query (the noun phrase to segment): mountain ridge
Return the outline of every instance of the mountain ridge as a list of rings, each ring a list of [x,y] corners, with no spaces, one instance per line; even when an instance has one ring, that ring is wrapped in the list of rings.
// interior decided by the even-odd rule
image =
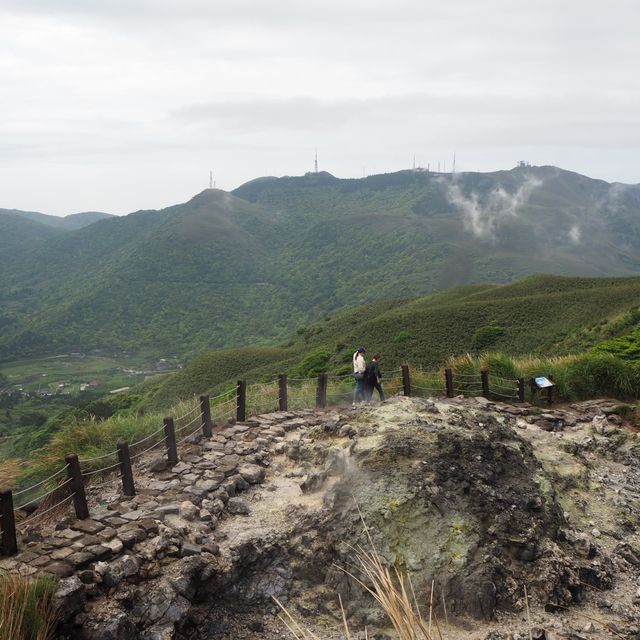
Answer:
[[[0,360],[69,349],[146,350],[189,357],[205,350],[249,344],[272,344],[287,337],[295,328],[339,310],[381,300],[412,297],[467,284],[508,282],[536,272],[575,276],[632,276],[640,273],[640,186],[612,184],[553,167],[529,167],[491,173],[434,174],[423,171],[406,171],[344,180],[326,173],[252,180],[231,192],[207,188],[184,203],[158,210],[141,210],[125,216],[108,216],[78,229],[62,231],[7,213],[0,215],[0,231],[14,224],[14,238],[0,262],[4,274],[0,283]]]

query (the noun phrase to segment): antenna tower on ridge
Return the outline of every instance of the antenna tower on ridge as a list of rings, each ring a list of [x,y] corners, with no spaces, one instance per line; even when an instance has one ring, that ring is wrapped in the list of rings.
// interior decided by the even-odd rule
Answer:
[[[452,174],[455,174],[456,168],[456,153],[454,150],[453,159],[452,170]]]
[[[212,189],[213,187],[213,181],[212,172],[210,169],[210,179],[209,188]]]
[[[314,171],[317,175],[318,171],[318,163],[317,148],[315,151]]]

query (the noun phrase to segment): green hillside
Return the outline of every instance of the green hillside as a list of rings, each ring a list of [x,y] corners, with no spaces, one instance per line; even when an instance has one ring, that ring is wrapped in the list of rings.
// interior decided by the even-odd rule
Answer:
[[[30,220],[41,224],[45,226],[55,228],[61,230],[74,230],[79,229],[105,218],[114,217],[110,214],[99,212],[82,212],[65,216],[57,216],[49,215],[37,212],[16,210],[17,209],[0,209],[0,224],[1,222],[1,217],[5,215],[16,216],[22,219]]]
[[[179,371],[146,380],[122,394],[105,396],[58,412],[30,424],[28,419],[42,415],[37,406],[18,407],[20,429],[5,444],[5,455],[22,455],[48,444],[52,435],[65,430],[69,438],[79,438],[87,429],[98,448],[125,434],[143,435],[157,427],[163,413],[182,415],[195,394],[233,392],[237,379],[263,383],[274,380],[279,373],[288,373],[294,385],[319,373],[350,374],[352,352],[361,344],[367,347],[369,358],[377,351],[382,354],[382,367],[386,376],[405,362],[410,362],[415,376],[418,368],[433,372],[455,356],[476,355],[476,359],[457,358],[456,371],[477,374],[481,362],[502,378],[552,373],[558,384],[559,397],[574,399],[608,394],[625,399],[638,398],[640,385],[640,278],[591,279],[537,275],[506,285],[471,285],[416,298],[370,304],[329,316],[307,327],[298,329],[291,340],[279,346],[260,346],[226,349],[202,354]],[[115,416],[105,429],[106,441],[101,435],[101,420]],[[339,389],[349,394],[351,379],[347,376]],[[508,355],[483,357],[488,352]],[[578,353],[574,359],[558,357]],[[313,401],[312,387],[306,400]]]
[[[383,356],[383,369],[393,369],[406,361],[426,369],[438,368],[451,356],[489,351],[500,351],[514,356],[531,354],[549,356],[580,353],[616,336],[625,335],[640,328],[640,278],[586,279],[551,276],[533,276],[509,285],[480,285],[463,287],[415,299],[367,305],[320,321],[298,332],[294,340],[278,348],[222,350],[203,355],[180,371],[158,382],[149,382],[143,390],[149,406],[167,406],[179,399],[186,399],[194,394],[222,390],[243,376],[250,381],[273,379],[275,374],[285,372],[302,378],[324,371],[342,373],[350,371],[351,354],[361,344],[366,346],[370,356],[378,350]]]
[[[143,211],[99,220],[80,229],[63,231],[39,225],[37,234],[23,225],[24,237],[13,236],[20,249],[4,260],[0,291],[0,360],[97,349],[113,354],[123,349],[160,356],[192,357],[206,350],[245,345],[276,344],[300,327],[337,311],[389,299],[409,298],[460,285],[509,282],[535,272],[582,276],[628,276],[640,274],[640,187],[610,184],[551,167],[533,167],[487,174],[467,173],[452,175],[410,171],[346,181],[325,173],[254,180],[231,193],[208,189],[186,203],[158,211]],[[409,334],[417,332],[407,315]],[[452,345],[443,335],[442,347]],[[497,330],[485,329],[485,338]]]

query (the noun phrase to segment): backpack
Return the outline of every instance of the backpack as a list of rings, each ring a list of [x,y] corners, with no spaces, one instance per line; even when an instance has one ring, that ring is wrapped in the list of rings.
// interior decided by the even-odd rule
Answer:
[[[364,381],[370,384],[375,384],[378,378],[376,370],[377,368],[377,363],[371,361],[366,367],[364,374]]]

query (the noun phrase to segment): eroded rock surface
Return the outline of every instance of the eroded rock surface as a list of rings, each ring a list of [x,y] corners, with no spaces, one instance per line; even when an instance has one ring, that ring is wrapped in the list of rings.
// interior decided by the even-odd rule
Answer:
[[[618,637],[639,638],[638,594],[640,495],[639,438],[612,417],[608,404],[589,403],[550,411],[462,398],[443,400],[394,398],[380,406],[339,411],[274,413],[220,430],[209,440],[195,439],[172,468],[150,458],[135,470],[138,495],[130,500],[108,491],[88,521],[61,521],[54,531],[39,532],[17,557],[0,563],[8,570],[47,571],[63,577],[58,597],[63,637],[107,640],[193,638],[283,638],[287,631],[274,617],[276,597],[322,638],[339,638],[337,594],[341,596],[354,629],[369,628],[369,638],[389,638],[385,617],[364,589],[342,569],[354,570],[354,548],[376,549],[386,564],[410,578],[419,603],[429,602],[433,588],[434,615],[449,618],[448,638],[529,638],[524,614],[524,586],[528,591],[537,637],[610,637],[605,625],[614,625]],[[588,619],[595,630],[583,630]]]

